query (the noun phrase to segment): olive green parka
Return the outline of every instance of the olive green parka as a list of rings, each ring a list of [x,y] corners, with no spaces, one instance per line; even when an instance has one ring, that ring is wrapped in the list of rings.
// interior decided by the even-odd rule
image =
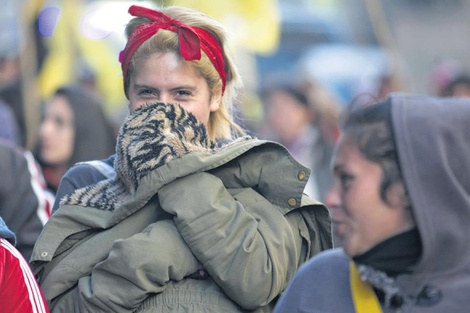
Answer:
[[[60,208],[47,223],[36,244],[31,260],[31,264],[53,312],[243,312],[247,311],[270,312],[275,302],[301,264],[320,251],[331,248],[332,242],[329,216],[325,206],[306,197],[303,192],[310,171],[294,160],[284,147],[276,143],[246,137],[218,147],[202,139],[194,146],[194,133],[187,133],[188,126],[180,133],[174,125],[161,124],[162,129],[171,129],[171,134],[152,135],[150,140],[142,135],[155,127],[156,119],[162,119],[161,112],[166,112],[164,118],[185,112],[178,106],[154,104],[132,114],[122,128],[118,142],[116,164],[117,177],[79,190],[63,200]],[[151,142],[149,146],[133,145],[144,141]],[[192,130],[200,126],[191,124]],[[133,125],[139,125],[133,133]]]

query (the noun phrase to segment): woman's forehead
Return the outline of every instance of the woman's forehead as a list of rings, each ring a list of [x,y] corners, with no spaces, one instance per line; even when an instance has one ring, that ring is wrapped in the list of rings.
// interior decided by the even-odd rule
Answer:
[[[332,168],[354,166],[355,163],[367,161],[370,162],[361,152],[356,141],[353,136],[347,133],[343,133],[338,140],[332,160]]]

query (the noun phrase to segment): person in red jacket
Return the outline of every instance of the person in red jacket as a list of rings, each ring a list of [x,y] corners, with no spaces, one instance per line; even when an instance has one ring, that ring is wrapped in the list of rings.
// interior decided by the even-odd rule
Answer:
[[[15,248],[16,238],[14,234],[6,225],[0,216],[0,313],[28,313],[32,312],[39,313],[49,313],[48,307],[41,290],[27,262],[19,251]]]

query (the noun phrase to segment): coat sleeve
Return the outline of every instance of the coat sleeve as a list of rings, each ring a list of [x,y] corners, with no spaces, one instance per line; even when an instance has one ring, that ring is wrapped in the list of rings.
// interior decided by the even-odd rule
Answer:
[[[97,264],[93,269],[91,275],[80,278],[77,286],[59,298],[53,301],[51,307],[52,311],[63,312],[87,312],[91,313],[108,312],[133,312],[150,293],[159,293],[165,290],[166,283],[170,280],[180,280],[187,276],[196,272],[201,267],[177,231],[172,220],[164,220],[152,224],[140,233],[125,239],[116,240],[107,259]]]
[[[299,232],[300,215],[293,214],[289,217],[284,215],[267,200],[251,188],[243,188],[236,196],[232,196],[220,179],[210,173],[196,173],[178,179],[162,188],[158,194],[162,209],[173,215],[176,226],[191,250],[216,282],[224,291],[228,297],[245,309],[251,309],[268,304],[283,291],[305,256],[302,246],[302,238]]]

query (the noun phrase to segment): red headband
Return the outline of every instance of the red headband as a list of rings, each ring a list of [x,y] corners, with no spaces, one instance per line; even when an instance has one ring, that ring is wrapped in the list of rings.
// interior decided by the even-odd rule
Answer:
[[[151,22],[137,26],[132,33],[124,49],[119,54],[124,79],[126,78],[130,62],[135,52],[144,42],[157,33],[159,29],[169,30],[178,33],[180,46],[180,54],[186,61],[200,60],[201,56],[201,49],[205,52],[219,74],[222,81],[222,93],[224,92],[226,84],[226,78],[223,53],[222,48],[218,41],[206,30],[196,27],[192,27],[179,20],[171,18],[160,11],[156,11],[143,7],[132,5],[129,9],[129,13],[133,16],[137,16],[147,18],[151,20]]]

